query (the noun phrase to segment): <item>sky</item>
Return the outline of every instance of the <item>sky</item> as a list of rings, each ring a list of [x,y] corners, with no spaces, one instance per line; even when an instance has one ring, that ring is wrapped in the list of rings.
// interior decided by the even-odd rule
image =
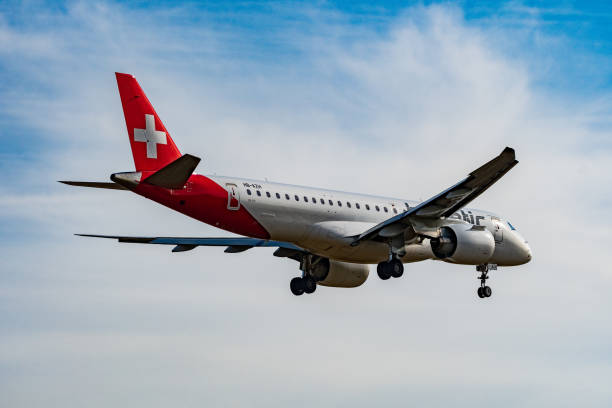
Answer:
[[[612,275],[608,261],[612,174],[612,8],[605,2],[544,1],[540,2],[192,2],[8,2],[0,3],[0,320],[0,406],[14,407],[115,406],[314,406],[537,407],[610,406],[612,367]],[[135,74],[181,151],[203,158],[197,171],[421,200],[431,197],[511,145],[520,163],[471,205],[504,215],[528,240],[535,258],[527,265],[490,272],[493,298],[478,300],[475,268],[430,261],[406,265],[403,278],[382,282],[372,271],[367,283],[356,289],[319,288],[314,295],[294,297],[288,281],[299,273],[296,262],[273,257],[270,248],[229,255],[214,247],[173,254],[170,249],[79,238],[74,233],[170,236],[221,236],[230,235],[126,192],[76,189],[55,182],[64,179],[106,181],[111,173],[134,169],[113,72]]]

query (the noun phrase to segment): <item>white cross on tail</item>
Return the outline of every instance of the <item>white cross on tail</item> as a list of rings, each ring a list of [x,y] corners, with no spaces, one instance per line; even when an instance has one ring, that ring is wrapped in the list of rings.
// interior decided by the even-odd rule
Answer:
[[[134,128],[134,141],[139,142],[145,142],[147,150],[147,158],[157,159],[157,144],[167,144],[166,132],[155,130],[155,115],[145,114],[145,119],[146,129],[142,129]]]

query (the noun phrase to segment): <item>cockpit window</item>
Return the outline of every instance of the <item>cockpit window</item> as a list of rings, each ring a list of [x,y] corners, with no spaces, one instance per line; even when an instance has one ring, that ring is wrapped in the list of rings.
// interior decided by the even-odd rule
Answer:
[[[513,230],[513,231],[517,229],[509,222],[507,222],[507,223],[511,230]]]

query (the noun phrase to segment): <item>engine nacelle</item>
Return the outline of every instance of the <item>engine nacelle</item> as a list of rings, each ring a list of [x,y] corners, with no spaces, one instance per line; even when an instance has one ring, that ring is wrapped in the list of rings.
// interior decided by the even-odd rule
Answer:
[[[367,280],[369,273],[369,269],[368,265],[358,264],[343,262],[323,258],[313,266],[311,273],[313,277],[317,280],[317,284],[325,286],[350,288],[359,286]]]
[[[444,261],[457,264],[478,265],[486,263],[491,259],[495,250],[495,241],[493,236],[488,230],[475,228],[470,225],[460,224],[452,224],[441,228],[440,238],[431,239],[431,247],[435,256]]]

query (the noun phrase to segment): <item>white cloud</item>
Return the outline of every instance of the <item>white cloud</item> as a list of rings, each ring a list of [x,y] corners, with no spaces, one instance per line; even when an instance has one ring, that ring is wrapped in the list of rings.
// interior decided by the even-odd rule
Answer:
[[[533,83],[530,62],[495,45],[510,41],[512,32],[469,27],[457,9],[439,6],[410,9],[382,33],[348,24],[341,16],[314,8],[291,11],[304,19],[295,28],[283,27],[257,47],[239,28],[185,22],[192,9],[137,11],[110,3],[74,3],[64,15],[39,12],[27,28],[0,23],[0,58],[7,70],[21,73],[14,87],[3,91],[2,119],[28,130],[46,149],[36,149],[32,162],[15,161],[17,182],[3,184],[0,208],[9,226],[3,229],[2,311],[0,365],[2,400],[12,406],[83,404],[184,405],[400,405],[409,398],[423,406],[504,405],[534,406],[585,403],[603,406],[610,400],[609,308],[610,274],[606,267],[610,173],[610,150],[592,150],[610,131],[592,126],[610,119],[610,98],[603,97],[580,107]],[[475,297],[476,280],[471,268],[431,262],[409,265],[404,278],[390,283],[372,279],[356,290],[320,288],[314,296],[293,298],[286,286],[298,267],[290,261],[275,259],[267,249],[231,256],[210,248],[174,255],[163,249],[76,238],[74,232],[141,234],[220,235],[218,231],[124,192],[77,191],[55,183],[59,178],[104,179],[112,172],[131,169],[132,163],[113,75],[114,70],[135,73],[181,150],[204,157],[199,170],[418,199],[437,193],[509,145],[515,147],[521,163],[473,205],[501,213],[517,223],[534,248],[534,261],[526,266],[498,271],[491,280],[496,295],[486,304]],[[214,18],[204,13],[201,21],[212,22]]]

